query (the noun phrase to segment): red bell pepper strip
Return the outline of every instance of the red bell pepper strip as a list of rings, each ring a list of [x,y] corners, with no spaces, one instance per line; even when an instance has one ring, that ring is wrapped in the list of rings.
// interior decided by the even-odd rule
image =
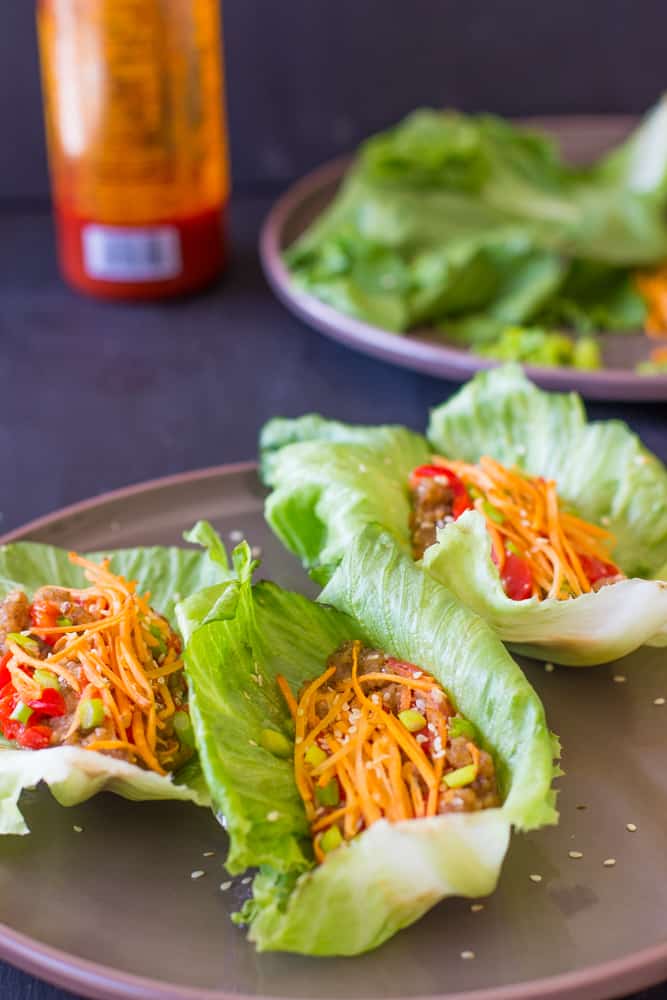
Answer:
[[[578,554],[579,561],[589,581],[592,585],[602,579],[616,576],[621,573],[620,569],[614,564],[601,560],[593,556],[582,554]]]
[[[39,697],[28,702],[28,706],[35,712],[42,716],[55,717],[60,717],[66,715],[66,707],[64,699],[61,693],[57,690],[53,688],[44,688]]]
[[[420,479],[442,477],[446,480],[454,495],[452,510],[452,515],[455,520],[466,510],[473,508],[473,504],[461,479],[452,471],[445,467],[436,465],[424,465],[414,469],[410,476],[410,485],[413,490]]]

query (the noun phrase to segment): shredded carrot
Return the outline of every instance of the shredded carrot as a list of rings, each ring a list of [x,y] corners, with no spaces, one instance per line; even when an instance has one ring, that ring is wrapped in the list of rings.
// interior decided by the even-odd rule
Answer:
[[[563,600],[589,592],[592,588],[581,561],[584,556],[612,565],[610,551],[615,541],[611,532],[563,510],[558,499],[556,482],[539,477],[530,477],[518,469],[506,467],[488,456],[483,456],[477,464],[446,460],[434,455],[433,463],[451,469],[468,489],[472,488],[479,494],[473,504],[485,518],[492,545],[494,560],[501,573],[509,551],[516,551],[529,566],[532,576],[532,594],[540,599],[551,597]]]
[[[337,668],[331,666],[303,689],[297,700],[283,676],[277,677],[277,686],[296,722],[294,774],[310,826],[316,860],[323,861],[322,833],[335,826],[346,841],[383,818],[391,822],[437,815],[440,808],[445,771],[456,766],[447,762],[448,719],[455,711],[437,680],[410,664],[387,658],[384,670],[360,673],[361,642],[356,640],[348,646],[351,661],[350,676],[336,679]],[[412,733],[394,713],[409,708],[426,715],[422,730]],[[470,742],[469,747],[477,774],[480,762],[480,750]],[[392,712],[381,693],[391,689]],[[367,682],[374,686],[370,696],[363,690]],[[331,788],[339,790],[331,799]]]
[[[74,743],[87,749],[104,751],[119,750],[141,760],[146,767],[160,774],[166,774],[165,764],[180,746],[167,721],[178,709],[165,679],[184,668],[167,622],[153,611],[148,604],[149,595],[138,595],[135,583],[110,573],[108,560],[96,563],[70,552],[70,562],[82,568],[90,586],[76,589],[63,588],[88,613],[81,622],[52,626],[31,626],[30,632],[38,636],[56,636],[54,645],[43,660],[12,639],[6,641],[12,656],[8,664],[14,687],[25,702],[39,697],[41,686],[30,676],[35,669],[50,671],[79,697],[62,742]],[[104,723],[85,740],[80,735],[82,701],[88,698],[102,699],[105,711]]]
[[[636,273],[634,277],[636,286],[645,303],[647,310],[644,326],[645,331],[650,338],[663,338],[667,336],[667,263],[664,263],[651,271],[641,272]]]

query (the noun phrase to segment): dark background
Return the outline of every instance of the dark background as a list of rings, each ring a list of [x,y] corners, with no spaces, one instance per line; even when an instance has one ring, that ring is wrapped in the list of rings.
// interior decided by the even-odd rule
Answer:
[[[667,5],[661,0],[225,0],[224,15],[229,120],[235,189],[231,215],[234,260],[218,287],[190,301],[146,306],[110,306],[76,296],[59,281],[47,203],[48,191],[32,1],[4,0],[0,25],[0,478],[0,532],[87,496],[152,477],[254,456],[258,429],[269,416],[317,409],[342,419],[372,422],[395,421],[423,429],[427,408],[451,394],[455,386],[358,356],[310,331],[275,302],[262,279],[256,252],[258,229],[274,198],[293,179],[422,103],[510,114],[641,112],[667,87]],[[593,417],[621,416],[667,461],[667,406],[590,405]],[[65,994],[0,964],[0,997],[17,1000],[55,1000]],[[652,1000],[667,995],[660,987],[650,993]]]
[[[446,105],[511,115],[584,112],[640,112],[650,105],[667,85],[667,9],[664,0],[330,0],[226,0],[224,7],[225,50],[234,175],[237,189],[279,186],[336,153],[352,148],[368,132],[387,125],[419,104]],[[34,0],[3,0],[0,29],[0,199],[44,199],[48,192],[34,23]]]

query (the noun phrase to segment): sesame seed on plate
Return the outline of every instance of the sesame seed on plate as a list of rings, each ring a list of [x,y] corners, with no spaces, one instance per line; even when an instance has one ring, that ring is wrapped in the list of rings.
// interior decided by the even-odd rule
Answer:
[[[548,673],[553,672],[555,668],[553,663],[549,662],[546,662],[544,666],[544,670]]]
[[[627,823],[626,825],[626,829],[630,832],[636,832],[638,828],[636,824],[632,823]]]
[[[540,883],[542,880],[542,875],[534,873],[529,875],[530,880],[535,883]]]
[[[243,538],[243,533],[240,529],[235,529],[230,531],[228,537],[231,542],[240,542]]]
[[[227,891],[232,886],[232,882],[231,881],[227,881],[220,884],[220,890],[223,891]]]
[[[280,817],[280,813],[274,809],[273,811],[269,812],[266,817],[269,822],[273,822],[277,821]]]
[[[568,852],[568,856],[572,859],[579,859],[583,858],[583,852],[576,850],[571,850]]]
[[[480,912],[485,909],[484,908],[484,904],[479,903],[475,903],[470,906],[470,908],[471,912],[475,913]]]
[[[73,831],[77,833],[82,833],[84,828],[78,825],[74,825],[73,827]]]
[[[200,870],[195,870],[191,872],[191,879],[195,880],[199,879],[205,875],[205,874],[204,870],[198,869]]]
[[[213,851],[205,851],[202,856],[205,857],[210,857],[214,856],[215,852]]]
[[[262,550],[261,546],[254,545],[251,549],[251,554],[253,558],[257,559],[261,558],[262,554]]]
[[[461,958],[464,960],[471,960],[475,958],[475,953],[471,950],[465,950],[461,952]]]
[[[608,858],[603,861],[603,865],[606,867],[612,867],[616,865],[616,859],[614,858]]]
[[[625,675],[619,674],[613,676],[613,679],[614,683],[620,684],[621,683],[625,683],[627,679]]]
[[[665,703],[666,699],[663,697],[657,697],[656,699],[655,697],[653,704],[657,706],[661,706],[666,704]]]
[[[241,881],[241,885],[246,885],[250,883],[252,880],[252,876],[247,876],[249,877],[244,877]]]

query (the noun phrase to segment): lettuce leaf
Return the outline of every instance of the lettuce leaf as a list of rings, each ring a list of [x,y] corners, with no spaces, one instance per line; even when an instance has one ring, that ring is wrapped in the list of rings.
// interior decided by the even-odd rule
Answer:
[[[109,790],[131,800],[164,799],[180,799],[204,806],[210,804],[197,761],[190,762],[174,777],[162,776],[104,754],[73,747],[57,747],[35,751],[19,749],[3,740],[0,744],[0,834],[25,834],[29,831],[18,805],[22,790],[34,787],[43,780],[61,805],[74,805],[103,790]],[[200,550],[161,547],[126,549],[110,553],[112,571],[138,581],[141,591],[151,591],[151,604],[173,621],[175,601],[220,579],[224,569]],[[18,542],[0,546],[0,601],[11,590],[21,588],[30,594],[46,583],[68,587],[86,586],[81,568],[71,565],[66,550],[40,543]],[[90,557],[98,561],[103,555],[98,553]]]
[[[347,425],[310,415],[296,420],[274,419],[262,429],[260,441],[261,461],[265,482],[275,488],[266,501],[265,514],[267,521],[286,547],[299,556],[313,578],[321,583],[325,583],[347,547],[367,523],[378,522],[393,533],[399,545],[409,551],[408,521],[410,509],[405,483],[412,468],[428,461],[429,449],[424,437],[398,426],[367,427]]]
[[[608,527],[616,537],[613,559],[631,579],[571,601],[511,601],[503,592],[497,570],[490,560],[490,543],[478,514],[472,513],[445,527],[425,555],[422,566],[491,624],[501,638],[523,653],[572,665],[591,665],[620,657],[644,644],[667,645],[667,585],[663,584],[667,559],[667,470],[622,421],[588,422],[579,396],[543,392],[526,379],[518,365],[508,365],[479,375],[431,414],[427,441],[400,427],[352,427],[311,416],[293,420],[273,420],[265,427],[260,440],[267,483],[274,488],[266,503],[267,521],[286,546],[298,555],[316,580],[325,583],[358,533],[371,521],[384,525],[406,553],[410,553],[408,475],[434,452],[475,463],[485,453],[508,465],[557,480],[559,496],[583,518]]]
[[[485,453],[507,465],[556,480],[560,498],[587,520],[607,526],[617,538],[612,557],[630,579],[569,601],[510,601],[503,592],[497,571],[490,558],[489,542],[480,516],[473,511],[438,532],[438,541],[425,552],[424,567],[485,619],[518,651],[572,665],[587,665],[615,659],[646,643],[664,645],[667,619],[667,585],[657,578],[667,558],[667,469],[621,421],[587,422],[581,399],[575,394],[544,393],[527,380],[518,366],[510,365],[478,375],[451,399],[431,413],[428,435],[435,451],[445,456],[476,463]]]
[[[667,199],[667,104],[663,98],[625,143],[590,167],[573,167],[564,162],[550,138],[491,116],[421,109],[363,143],[333,202],[287,251],[286,259],[296,286],[336,309],[392,331],[401,332],[422,325],[493,317],[507,324],[548,323],[547,316],[559,316],[581,328],[627,329],[628,325],[644,318],[643,300],[629,284],[629,271],[667,257],[665,206]],[[572,276],[592,266],[603,282],[572,281]]]
[[[391,535],[370,524],[348,544],[344,558],[317,604],[269,583],[243,582],[234,618],[206,623],[193,631],[186,652],[192,714],[205,775],[216,810],[223,814],[231,842],[226,866],[234,874],[254,865],[261,868],[240,919],[250,923],[249,936],[259,950],[284,950],[316,955],[353,955],[376,947],[447,895],[484,896],[494,889],[512,828],[529,829],[556,822],[555,795],[551,787],[558,744],[548,731],[541,702],[523,675],[490,629],[402,553]],[[423,666],[435,675],[481,735],[482,743],[494,756],[505,803],[499,809],[391,824],[383,820],[328,856],[322,865],[314,866],[305,814],[293,777],[293,760],[276,757],[262,747],[262,730],[274,729],[293,741],[293,723],[274,680],[283,673],[293,690],[322,673],[327,655],[348,638],[356,638]]]

